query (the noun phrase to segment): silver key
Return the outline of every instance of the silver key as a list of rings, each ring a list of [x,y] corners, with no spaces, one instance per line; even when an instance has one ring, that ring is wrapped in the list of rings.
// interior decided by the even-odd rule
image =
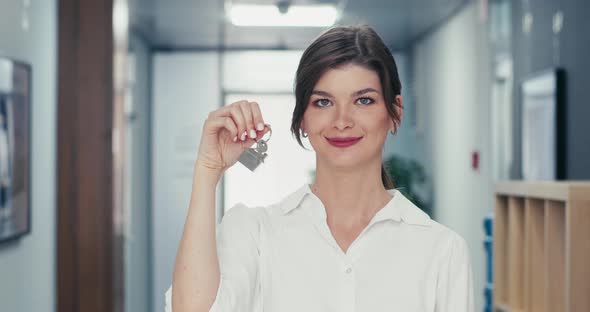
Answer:
[[[270,136],[266,141],[262,139],[258,140],[255,148],[249,148],[243,152],[240,156],[238,160],[241,163],[250,170],[253,171],[261,164],[268,155],[266,152],[268,147],[266,142],[270,139]],[[272,136],[272,130],[269,125],[270,134]]]

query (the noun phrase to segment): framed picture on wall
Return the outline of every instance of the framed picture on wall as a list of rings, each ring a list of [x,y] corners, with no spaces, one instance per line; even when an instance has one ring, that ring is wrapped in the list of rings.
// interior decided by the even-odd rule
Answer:
[[[522,120],[522,176],[524,180],[562,180],[566,178],[566,130],[565,73],[562,69],[550,69],[530,76],[524,79],[521,86]]]
[[[30,191],[30,101],[31,79],[31,67],[27,64],[9,59],[0,57],[0,242],[14,239],[31,232]]]

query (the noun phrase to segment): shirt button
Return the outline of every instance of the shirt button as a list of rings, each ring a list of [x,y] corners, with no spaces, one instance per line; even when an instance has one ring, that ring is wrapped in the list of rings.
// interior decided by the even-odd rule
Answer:
[[[351,273],[352,269],[351,267],[348,267],[345,272],[348,274],[349,273]]]

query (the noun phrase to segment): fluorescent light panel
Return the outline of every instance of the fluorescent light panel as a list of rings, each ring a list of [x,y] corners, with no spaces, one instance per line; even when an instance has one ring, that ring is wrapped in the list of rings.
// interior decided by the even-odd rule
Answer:
[[[337,19],[338,13],[335,7],[330,5],[299,6],[295,5],[290,7],[286,14],[280,14],[277,6],[271,5],[255,5],[237,4],[231,6],[229,16],[233,25],[240,26],[283,26],[306,27],[325,27],[333,25]]]

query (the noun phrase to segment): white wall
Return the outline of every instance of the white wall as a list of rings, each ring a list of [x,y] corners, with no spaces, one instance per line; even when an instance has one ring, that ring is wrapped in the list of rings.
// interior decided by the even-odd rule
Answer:
[[[492,210],[493,196],[492,198],[489,108],[490,64],[487,40],[486,25],[479,22],[477,2],[471,3],[445,24],[415,44],[412,54],[416,93],[415,103],[418,109],[418,122],[422,131],[420,144],[417,156],[432,175],[434,190],[434,215],[436,220],[455,230],[467,240],[470,249],[474,272],[476,303],[476,311],[483,310],[483,293],[485,278],[485,254],[482,243],[484,238],[482,223],[483,217]],[[477,171],[471,170],[471,153],[475,150],[480,152],[481,168]]]
[[[303,51],[297,50],[290,50],[286,51],[244,51],[224,52],[222,60],[222,68],[223,74],[222,81],[223,89],[227,92],[237,93],[244,91],[255,93],[260,92],[293,93],[293,85],[297,67]]]
[[[31,155],[31,211],[31,233],[14,242],[0,245],[0,311],[55,311],[56,226],[56,173],[56,91],[57,87],[56,60],[57,35],[56,30],[56,1],[51,0],[39,1],[31,1],[28,8],[23,7],[23,1],[11,0],[2,0],[0,4],[0,55],[28,62],[32,67],[32,92],[31,115],[32,136]],[[24,14],[28,15],[29,30],[23,29],[21,19]]]
[[[410,59],[406,52],[398,52],[393,54],[396,64],[402,87],[402,94],[404,108],[403,112],[402,121],[397,133],[395,136],[389,134],[385,143],[384,148],[383,159],[386,160],[390,155],[395,155],[410,159],[415,159],[416,155],[416,150],[417,134],[414,122],[415,110],[413,103],[413,88],[411,76],[411,66]]]
[[[137,35],[130,33],[129,41],[130,51],[130,71],[129,82],[130,100],[127,104],[126,135],[127,152],[125,208],[127,222],[125,240],[125,312],[145,312],[150,311],[151,303],[151,244],[150,227],[151,223],[150,202],[150,136],[151,117],[150,112],[150,98],[151,52],[148,45]]]
[[[214,52],[197,53],[156,53],[153,57],[153,74],[152,147],[152,237],[153,311],[164,311],[164,293],[171,284],[174,261],[189,205],[194,164],[197,154],[202,125],[210,111],[220,108],[219,55]],[[220,193],[216,203],[220,203]],[[216,209],[220,210],[220,204]]]

